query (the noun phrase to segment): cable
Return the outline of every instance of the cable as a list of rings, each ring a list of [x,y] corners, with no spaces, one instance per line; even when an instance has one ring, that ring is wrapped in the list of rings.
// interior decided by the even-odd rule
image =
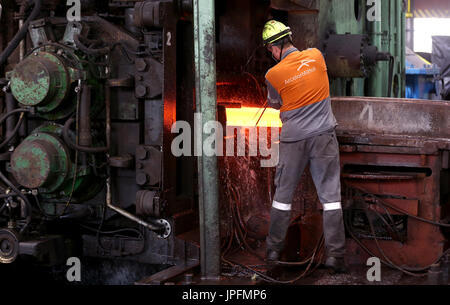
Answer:
[[[97,229],[87,226],[88,225],[79,224],[80,226],[93,232],[98,232],[101,234],[106,234],[104,235],[111,234],[116,234],[122,232],[128,232],[126,231],[137,233],[139,238],[143,239],[144,238],[143,233],[138,230],[134,228],[123,228],[115,230],[107,231],[100,231]]]
[[[75,150],[74,165],[74,171],[72,179],[72,183],[70,195],[68,200],[61,215],[57,217],[60,218],[64,215],[66,211],[68,206],[70,205],[73,195],[74,192],[77,175],[78,167],[78,150]],[[79,127],[79,111],[81,96],[82,85],[81,80],[79,80],[77,93],[76,114],[76,128],[75,134],[76,136],[75,143],[78,147],[79,141],[78,131]]]
[[[5,114],[0,117],[0,124],[4,124],[2,123],[10,116],[16,113],[21,112],[31,112],[31,109],[19,108],[17,108]]]
[[[322,234],[313,252],[308,265],[304,272],[295,278],[290,280],[287,280],[283,281],[277,280],[265,274],[255,270],[243,264],[242,264],[235,262],[231,262],[235,264],[252,272],[260,276],[264,281],[279,284],[292,284],[304,277],[307,274],[311,267],[318,250],[320,249],[323,243],[323,234]]]
[[[382,263],[394,269],[397,269],[406,274],[417,277],[423,277],[427,273],[417,274],[411,272],[418,272],[425,271],[431,267],[431,265],[421,268],[416,268],[404,266],[401,267],[395,264],[391,261],[389,259],[385,254],[378,242],[378,238],[375,233],[373,227],[372,223],[368,215],[366,214],[368,220],[371,227],[371,231],[376,243],[377,248],[381,254],[386,260],[380,259]],[[354,234],[353,230],[353,226],[349,222],[348,217],[343,218],[347,228],[347,230],[354,241],[365,251],[370,255],[374,257],[378,257],[374,253],[369,250]],[[444,252],[443,252],[433,264],[439,262],[442,258],[444,256],[448,253],[450,253],[450,249],[448,249]]]
[[[30,22],[36,18],[41,11],[41,0],[34,0],[34,6],[32,11],[29,16],[18,31],[10,42],[9,42],[7,46],[0,55],[0,66],[2,66],[17,47],[19,44],[25,37],[28,31],[28,29]]]
[[[368,208],[366,204],[364,207],[364,211],[368,219],[370,228],[372,233],[374,237],[374,239],[378,249],[381,254],[390,265],[406,274],[417,277],[421,277],[426,275],[426,273],[424,274],[415,274],[411,272],[410,272],[403,268],[395,264],[387,257],[379,244],[377,236],[376,236],[372,221],[370,218],[368,214]]]
[[[20,190],[16,188],[12,182],[4,176],[4,175],[0,170],[0,179],[1,179],[24,201],[27,212],[26,221],[25,225],[21,228],[20,233],[22,234],[27,228],[31,222],[32,217],[31,212],[32,214],[32,208],[31,204],[27,198]]]
[[[10,134],[0,145],[0,149],[2,148],[9,143],[12,139],[17,133],[23,121],[24,113],[25,112],[21,112],[19,119],[19,120],[13,130]]]
[[[359,187],[355,187],[353,186],[351,187],[358,190],[361,192],[366,193],[372,195],[376,203],[380,205],[384,205],[390,208],[407,216],[423,222],[425,222],[433,225],[445,227],[450,227],[450,224],[448,224],[437,222],[420,217],[413,215],[402,210],[394,206],[387,203],[374,194],[371,193]]]
[[[374,257],[378,257],[374,253],[369,250],[353,233],[353,231],[350,224],[348,224],[348,220],[345,221],[348,231],[352,238],[359,246],[371,256]],[[403,272],[403,273],[417,277],[421,277],[427,275],[425,274],[415,274],[408,271],[404,268],[398,266],[390,262],[388,262],[382,259],[380,259],[380,263],[381,262],[389,267],[394,268],[392,269],[397,269]],[[382,255],[386,258],[384,254],[384,252],[380,251],[381,249],[376,239],[375,239],[377,243],[377,247]]]
[[[246,265],[235,262],[226,257],[226,256],[230,250],[235,238],[238,244],[238,249],[242,246],[244,251],[247,251],[255,256],[262,261],[265,260],[251,248],[246,241],[246,236],[247,230],[242,220],[239,210],[240,201],[239,192],[229,180],[228,174],[229,170],[228,166],[226,167],[225,183],[228,195],[234,197],[229,207],[232,220],[230,223],[230,234],[228,237],[228,241],[224,244],[227,247],[222,252],[221,257],[221,261],[233,267],[237,266],[260,276],[264,281],[281,284],[289,284],[299,280],[310,272],[313,272],[319,265],[323,255],[322,251],[320,257],[317,261],[317,265],[311,270],[311,267],[317,254],[321,249],[323,245],[323,233],[321,236],[311,256],[306,260],[299,262],[289,262],[277,261],[276,264],[282,266],[300,266],[308,264],[307,268],[300,276],[288,281],[279,281]],[[274,266],[271,264],[266,264],[264,265],[257,265],[261,267]],[[245,231],[245,234],[241,231]]]
[[[377,204],[382,205],[380,206],[384,205],[403,214],[407,216],[426,223],[438,226],[447,227],[447,228],[450,227],[450,224],[447,224],[433,221],[420,217],[410,214],[396,207],[386,203],[386,202],[381,200],[377,198]]]
[[[105,55],[109,53],[111,49],[108,45],[108,47],[99,48],[95,49],[89,48],[82,43],[79,38],[80,36],[80,34],[74,34],[73,37],[74,42],[78,49],[79,49],[83,52],[90,55]]]
[[[110,149],[107,147],[86,147],[77,145],[71,141],[68,132],[70,125],[74,122],[74,118],[69,118],[64,125],[63,130],[63,135],[64,141],[68,144],[70,148],[83,152],[92,153],[99,153],[106,152]]]
[[[255,252],[253,248],[250,247],[246,241],[246,236],[248,232],[243,222],[239,209],[240,202],[238,193],[234,188],[233,190],[233,185],[231,185],[231,189],[234,191],[235,199],[235,203],[234,208],[235,206],[236,217],[238,218],[238,222],[237,227],[238,227],[237,232],[239,234],[244,245],[251,254],[262,260],[265,260],[259,254]],[[245,236],[239,227],[239,223],[241,225],[243,230],[245,231]],[[232,218],[235,219],[235,217]]]
[[[427,274],[415,274],[411,272],[417,272],[424,271],[430,268],[431,265],[421,268],[416,268],[404,266],[400,267],[391,262],[387,256],[384,253],[381,247],[378,242],[378,239],[375,233],[372,222],[367,212],[367,206],[365,205],[365,211],[367,219],[368,219],[372,234],[375,240],[378,249],[382,255],[387,261],[379,260],[388,266],[392,268],[398,269],[406,274],[414,276],[424,276]],[[353,231],[348,219],[346,219],[345,224],[347,225],[348,231],[361,248],[371,255],[376,256],[368,249],[362,243],[359,239],[354,236]],[[350,186],[346,185],[350,189],[355,189],[361,192],[368,194],[370,193],[363,189],[359,187]],[[443,253],[439,257],[433,264],[437,263],[441,260],[443,256],[450,252],[450,249],[448,249]],[[372,195],[375,200],[375,203],[380,204],[381,200],[377,200],[377,196],[371,194]],[[391,207],[388,205],[391,209],[395,207]]]
[[[397,229],[390,224],[378,211],[374,210],[373,211],[382,221],[387,227],[389,231],[389,233],[395,234],[397,238],[397,240],[401,240],[400,235],[400,234]]]

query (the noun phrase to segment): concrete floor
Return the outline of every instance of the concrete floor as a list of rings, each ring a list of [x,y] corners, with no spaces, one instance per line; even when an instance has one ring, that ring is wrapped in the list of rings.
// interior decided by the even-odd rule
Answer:
[[[367,273],[370,267],[363,265],[348,265],[348,273],[344,274],[333,274],[329,270],[319,267],[310,274],[292,284],[295,285],[428,285],[428,276],[418,277],[405,274],[398,270],[381,265],[380,281],[371,282],[367,280]],[[256,276],[251,271],[245,270],[239,267],[235,267],[230,270],[223,270],[222,274],[224,275],[221,285],[233,284],[234,285],[246,284],[259,285],[266,285],[271,283],[262,280]],[[229,258],[242,264],[252,266],[257,270],[266,273],[265,268],[260,264],[265,264],[254,256],[245,252],[237,252],[230,256]],[[304,271],[304,267],[285,266],[283,267],[278,267],[274,274],[277,279],[285,281],[293,279],[297,277]],[[197,284],[210,284],[201,281]]]

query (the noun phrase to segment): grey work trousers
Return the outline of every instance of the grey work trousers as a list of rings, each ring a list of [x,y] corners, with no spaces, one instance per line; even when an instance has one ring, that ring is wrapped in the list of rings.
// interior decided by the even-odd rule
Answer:
[[[326,247],[328,256],[343,257],[345,253],[345,232],[341,202],[339,148],[334,129],[312,137],[294,142],[280,142],[279,163],[276,170],[275,181],[276,190],[271,211],[270,227],[266,242],[267,248],[278,252],[282,251],[291,216],[291,205],[293,196],[305,167],[309,164],[311,175],[317,190],[319,199],[323,206],[323,229]]]

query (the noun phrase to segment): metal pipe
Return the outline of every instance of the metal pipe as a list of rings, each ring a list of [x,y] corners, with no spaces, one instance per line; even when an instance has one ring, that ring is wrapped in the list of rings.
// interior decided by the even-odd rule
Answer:
[[[10,117],[6,119],[6,129],[5,138],[9,138],[15,127],[17,122],[17,118],[14,116],[10,116]],[[16,108],[16,104],[13,96],[11,92],[6,92],[5,95],[6,113],[8,113]],[[15,141],[14,137],[11,137],[11,144],[14,145],[16,141]]]
[[[23,121],[24,117],[24,113],[22,112],[20,115],[19,120],[14,128],[4,140],[0,145],[0,149],[1,149],[9,143],[16,135]]]
[[[106,152],[110,150],[111,126],[110,103],[110,88],[109,84],[105,84],[105,100],[106,122],[106,146],[100,147],[94,147],[78,145],[70,140],[69,133],[69,128],[74,121],[74,117],[67,120],[63,128],[63,137],[65,141],[71,148],[82,152],[93,153],[97,153]],[[85,101],[81,103],[80,108],[86,108],[83,110],[80,109],[80,116],[87,112],[89,115],[90,101],[87,106]],[[90,99],[90,92],[81,99]],[[88,122],[89,127],[88,131],[90,136],[90,121]],[[86,85],[83,89],[83,92],[87,87]],[[81,136],[81,130],[80,132],[80,138]],[[80,120],[84,120],[83,118]],[[90,117],[90,115],[87,116]],[[92,140],[89,141],[92,142]]]
[[[201,112],[201,127],[196,130],[196,139],[202,143],[209,135],[203,131],[203,127],[206,122],[216,120],[216,72],[215,37],[215,6],[214,1],[206,0],[193,0],[194,23],[195,78],[196,92],[196,103],[197,113]],[[220,275],[220,245],[219,222],[218,187],[218,179],[217,156],[202,156],[202,153],[197,152],[199,155],[198,159],[199,195],[201,271],[203,279],[219,280]]]
[[[22,61],[24,57],[25,51],[25,47],[24,40],[21,40],[21,41],[19,45],[19,61]],[[19,28],[22,28],[23,24],[23,19],[19,19]]]
[[[33,9],[31,13],[22,26],[0,55],[0,66],[2,66],[17,47],[19,44],[21,40],[25,38],[28,31],[28,27],[31,21],[35,19],[41,12],[41,8],[42,2],[41,0],[34,0],[34,5]]]
[[[79,135],[79,145],[89,147],[92,145],[91,126],[90,114],[91,98],[91,86],[84,85],[82,89],[82,93],[80,106]]]
[[[111,194],[110,177],[108,177],[107,180],[106,187],[107,185],[107,190],[106,199],[107,207],[113,210],[131,220],[153,231],[160,231],[164,229],[162,226],[157,226],[144,221],[132,214],[120,208],[113,205],[112,206],[111,199]]]
[[[111,98],[110,100],[111,94],[111,87],[109,81],[105,86],[105,102],[106,122],[106,147],[111,150]]]
[[[67,145],[71,148],[82,152],[93,153],[99,153],[106,152],[110,149],[109,148],[105,146],[99,147],[84,147],[76,144],[72,142],[69,136],[69,129],[71,125],[75,120],[74,118],[69,118],[71,119],[68,119],[63,127],[63,138]]]
[[[111,209],[129,219],[153,231],[158,232],[164,231],[164,225],[154,225],[149,223],[122,209],[113,205],[112,203],[111,184],[111,179],[109,175],[108,176],[106,182],[106,206]]]
[[[111,209],[137,223],[153,231],[162,231],[164,228],[161,226],[156,226],[147,222],[144,221],[132,214],[122,209],[111,204],[107,204],[107,207]]]

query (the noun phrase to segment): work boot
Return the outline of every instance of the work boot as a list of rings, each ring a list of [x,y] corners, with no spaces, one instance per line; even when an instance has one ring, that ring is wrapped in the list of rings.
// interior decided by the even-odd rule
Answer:
[[[276,251],[271,249],[268,249],[266,253],[266,260],[268,263],[269,264],[276,264],[279,260],[280,256],[279,252]]]
[[[324,265],[326,268],[330,268],[335,273],[348,273],[348,270],[346,264],[345,266],[344,258],[338,257],[330,257],[332,256],[328,257]]]

